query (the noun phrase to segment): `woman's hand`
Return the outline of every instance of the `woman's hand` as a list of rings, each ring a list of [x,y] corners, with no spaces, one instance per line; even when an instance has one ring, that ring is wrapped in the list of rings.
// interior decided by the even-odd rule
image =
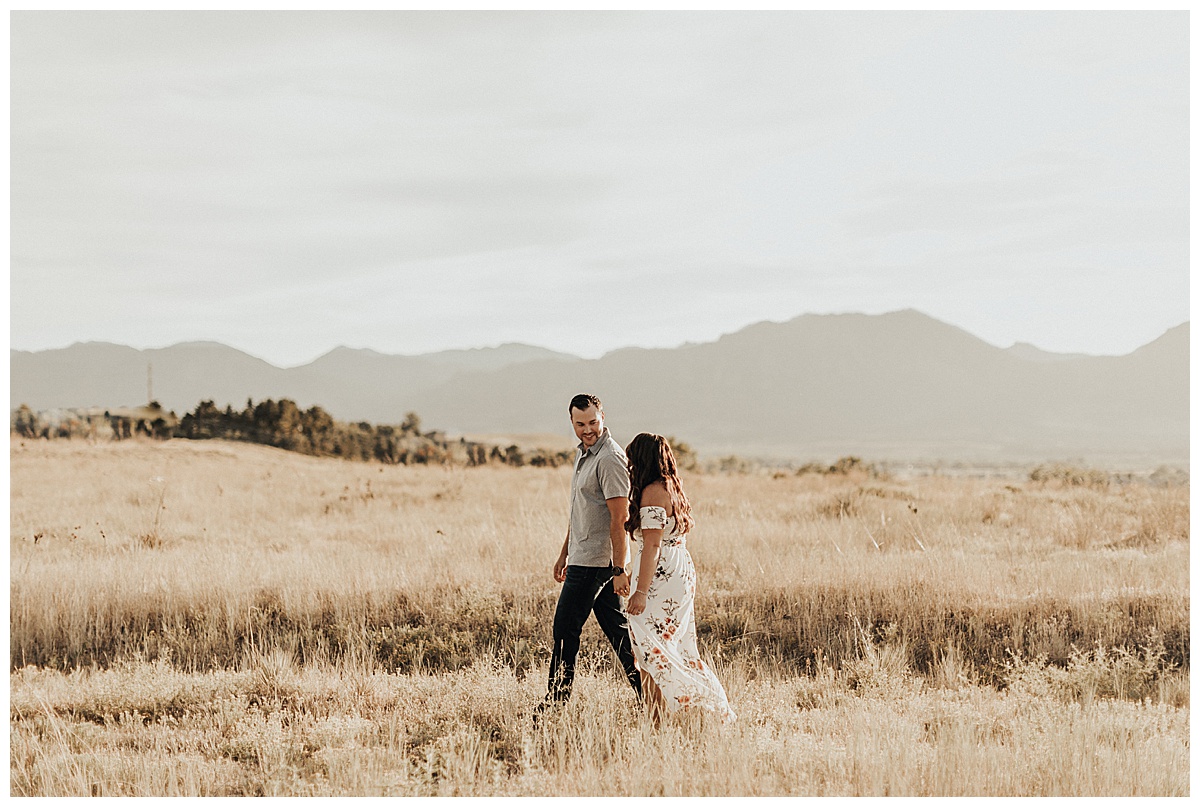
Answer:
[[[646,593],[639,591],[635,591],[629,599],[625,611],[631,615],[641,615],[645,610],[647,602],[647,597]]]

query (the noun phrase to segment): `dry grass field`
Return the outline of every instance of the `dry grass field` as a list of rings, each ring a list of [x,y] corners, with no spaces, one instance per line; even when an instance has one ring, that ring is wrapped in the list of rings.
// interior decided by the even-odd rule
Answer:
[[[569,469],[403,467],[318,459],[258,446],[215,442],[14,441],[10,461],[10,788],[12,795],[1188,795],[1189,782],[1189,508],[1187,487],[1081,480],[874,478],[867,475],[710,474],[685,477],[698,525],[689,544],[697,567],[700,641],[723,681],[740,720],[724,728],[694,717],[651,729],[620,682],[598,628],[589,623],[576,696],[564,714],[535,726],[529,712],[544,692],[555,584],[549,573],[564,533]]]

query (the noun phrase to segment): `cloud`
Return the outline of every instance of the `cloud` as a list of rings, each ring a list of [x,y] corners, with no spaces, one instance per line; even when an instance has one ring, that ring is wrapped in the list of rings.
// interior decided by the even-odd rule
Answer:
[[[297,361],[346,342],[402,352],[513,339],[581,352],[703,339],[761,318],[785,319],[810,310],[983,309],[1009,261],[1030,267],[1013,292],[1041,294],[1036,276],[1093,261],[1108,271],[1159,272],[1165,289],[1187,274],[1187,17],[1148,14],[604,13],[14,13],[12,20],[11,250],[13,342],[35,348],[87,337],[158,345],[182,338],[237,339],[260,355]],[[672,301],[672,318],[653,321],[628,301],[638,291]],[[589,287],[596,303],[619,313],[602,323],[579,322],[578,310]],[[1106,310],[1104,300],[1076,297],[1081,310]]]

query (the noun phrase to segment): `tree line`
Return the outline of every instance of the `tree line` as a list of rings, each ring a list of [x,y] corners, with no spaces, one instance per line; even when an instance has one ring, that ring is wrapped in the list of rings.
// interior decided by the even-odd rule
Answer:
[[[140,434],[154,438],[221,439],[263,444],[310,455],[397,464],[447,464],[473,466],[489,464],[555,467],[573,462],[573,450],[555,451],[511,445],[506,447],[447,437],[440,431],[423,431],[420,416],[410,411],[399,425],[374,425],[366,421],[351,423],[337,421],[318,405],[303,409],[290,399],[249,401],[240,411],[228,405],[222,409],[211,400],[201,401],[194,410],[177,419],[154,402],[132,419],[129,414],[106,411],[102,415],[76,410],[52,413],[36,413],[24,404],[12,414],[11,429],[20,437],[35,438],[74,437],[99,438],[106,424],[112,439],[123,439]]]
[[[440,431],[423,431],[420,417],[414,412],[407,413],[399,425],[374,425],[365,421],[350,423],[337,421],[318,405],[303,410],[291,399],[266,400],[255,403],[250,399],[240,412],[229,406],[222,410],[210,400],[201,402],[194,411],[183,415],[174,435],[190,440],[218,438],[263,444],[311,455],[381,462],[387,464],[448,464],[474,466],[495,463],[516,466],[558,466],[572,461],[574,452],[524,448],[514,445],[503,447],[459,439],[449,439]]]
[[[574,462],[574,449],[558,451],[514,445],[502,446],[446,437],[440,430],[422,431],[421,417],[409,411],[399,425],[338,421],[318,405],[303,410],[292,399],[248,401],[243,408],[219,407],[211,400],[201,401],[194,410],[178,418],[155,401],[141,408],[105,410],[53,410],[37,413],[24,403],[11,413],[10,428],[20,438],[127,439],[138,436],[160,439],[221,439],[257,443],[311,455],[396,464],[441,464],[474,466],[494,464],[513,466],[556,467]],[[687,443],[668,436],[681,469],[698,470],[697,455]]]

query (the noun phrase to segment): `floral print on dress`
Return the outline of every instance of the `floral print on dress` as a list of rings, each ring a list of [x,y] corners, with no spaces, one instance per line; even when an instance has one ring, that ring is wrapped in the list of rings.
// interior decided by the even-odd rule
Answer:
[[[668,516],[664,507],[646,506],[639,511],[642,528],[664,530],[656,571],[648,589],[646,609],[639,615],[626,615],[638,665],[649,674],[662,691],[669,712],[692,709],[701,709],[716,713],[724,723],[737,719],[722,686],[710,668],[701,660],[697,644],[694,611],[696,580],[694,565],[686,547],[686,534],[675,535],[673,517]],[[632,566],[631,590],[636,590],[643,544],[640,528],[634,532],[635,548]]]
[[[640,507],[639,514],[642,529],[665,529],[668,522],[668,518],[665,508],[654,506]]]

